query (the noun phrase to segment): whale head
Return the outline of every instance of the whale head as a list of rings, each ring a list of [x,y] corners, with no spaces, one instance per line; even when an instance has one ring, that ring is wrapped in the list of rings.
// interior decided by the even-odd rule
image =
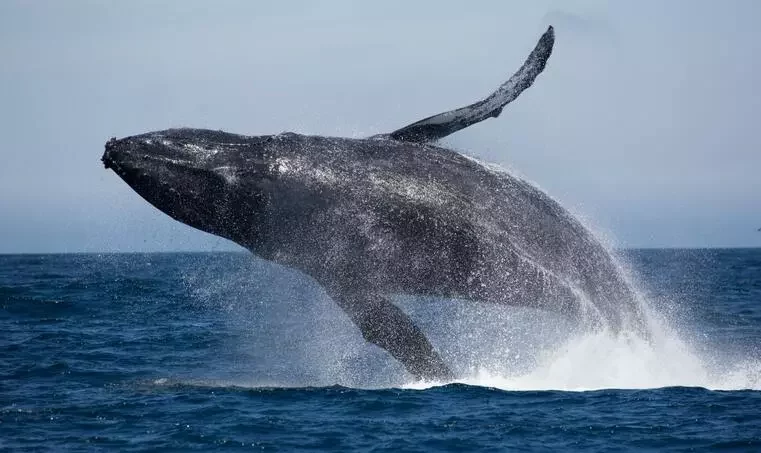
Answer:
[[[250,137],[218,131],[195,129],[169,129],[108,141],[102,159],[104,165],[119,175],[129,186],[150,203],[176,220],[206,232],[224,237],[249,248],[255,247],[261,228],[261,214],[267,208],[272,182],[272,166],[267,149],[271,136]]]

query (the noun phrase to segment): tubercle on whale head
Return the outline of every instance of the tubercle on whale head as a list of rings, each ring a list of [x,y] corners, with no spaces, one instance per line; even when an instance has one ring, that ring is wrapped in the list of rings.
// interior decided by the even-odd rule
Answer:
[[[168,129],[119,139],[111,138],[107,142],[101,159],[106,169],[111,169],[148,202],[166,214],[183,223],[206,232],[224,237],[245,246],[257,238],[258,219],[267,202],[266,182],[271,178],[266,152],[267,136],[251,137],[217,131],[194,129]]]
[[[107,159],[107,155],[109,152],[109,150],[114,148],[117,143],[117,141],[116,137],[111,137],[108,141],[105,146],[106,147],[106,151],[101,159],[101,161],[103,164],[105,169],[107,169],[111,168],[111,159]]]

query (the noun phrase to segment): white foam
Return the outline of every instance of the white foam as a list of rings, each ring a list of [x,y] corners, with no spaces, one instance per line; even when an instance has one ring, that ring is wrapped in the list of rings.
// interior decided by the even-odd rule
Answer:
[[[579,333],[560,345],[538,352],[536,364],[530,371],[513,373],[508,365],[490,366],[486,364],[464,377],[453,382],[516,391],[559,390],[564,391],[584,391],[606,389],[648,389],[678,386],[706,388],[712,390],[761,390],[761,360],[752,358],[733,363],[723,358],[720,354],[716,357],[702,357],[683,339],[674,331],[658,322],[653,322],[653,337],[648,340],[631,335],[614,335],[606,331]],[[442,382],[418,382],[402,385],[409,389],[424,389],[446,384]]]

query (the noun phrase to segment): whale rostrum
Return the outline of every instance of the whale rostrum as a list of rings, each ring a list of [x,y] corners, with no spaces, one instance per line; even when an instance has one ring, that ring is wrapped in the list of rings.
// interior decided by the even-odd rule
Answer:
[[[206,232],[232,240],[262,258],[294,268],[316,279],[359,329],[366,340],[386,350],[418,379],[450,379],[453,373],[416,324],[390,298],[399,294],[455,298],[555,310],[572,317],[594,319],[596,323],[615,329],[642,316],[636,297],[608,251],[582,224],[554,200],[528,182],[431,142],[497,114],[531,84],[545,67],[555,37],[551,26],[518,72],[485,99],[471,105],[424,119],[391,133],[363,139],[303,135],[292,133],[263,136],[248,136],[202,129],[170,129],[108,141],[102,160],[144,199],[176,220]]]

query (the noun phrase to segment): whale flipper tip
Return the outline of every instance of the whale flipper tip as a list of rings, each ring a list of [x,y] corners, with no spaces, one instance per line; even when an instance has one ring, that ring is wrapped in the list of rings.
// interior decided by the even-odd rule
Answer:
[[[414,142],[434,141],[489,118],[497,118],[505,106],[514,100],[526,89],[531,86],[537,77],[544,69],[553,49],[555,36],[553,27],[549,26],[547,30],[541,37],[533,50],[519,70],[485,99],[464,107],[434,115],[406,126],[390,133],[389,137],[396,140]]]

